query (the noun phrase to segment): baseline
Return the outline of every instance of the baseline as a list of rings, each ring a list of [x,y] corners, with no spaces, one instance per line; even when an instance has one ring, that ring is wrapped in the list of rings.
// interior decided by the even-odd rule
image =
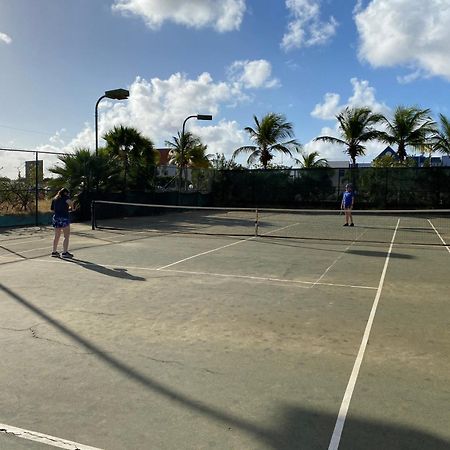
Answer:
[[[204,276],[244,279],[259,281],[264,281],[298,285],[304,284],[309,286],[308,289],[317,285],[324,286],[350,288],[371,290],[375,290],[378,288],[373,286],[353,285],[334,283],[312,281],[298,280],[293,280],[269,277],[262,277],[246,275],[211,272],[191,271],[181,270],[175,269],[153,268],[137,266],[121,266],[122,269],[152,272],[162,272]],[[41,259],[37,258],[32,260],[35,261],[50,264],[60,264],[66,262],[68,262],[57,258],[49,259]],[[82,266],[96,266],[96,264],[87,262],[81,262],[74,258],[70,260],[76,262]],[[106,265],[104,264],[101,266],[110,269],[117,268],[117,265]]]
[[[37,442],[51,446],[65,449],[70,450],[102,450],[102,449],[90,446],[84,445],[79,443],[64,439],[41,433],[0,423],[0,433],[14,436],[20,438]]]

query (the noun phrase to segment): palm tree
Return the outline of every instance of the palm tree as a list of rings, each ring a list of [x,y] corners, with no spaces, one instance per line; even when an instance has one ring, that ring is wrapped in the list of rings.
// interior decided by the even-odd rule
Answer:
[[[416,107],[408,107],[398,106],[395,111],[391,121],[384,116],[382,120],[387,130],[378,132],[378,139],[390,145],[395,144],[398,146],[397,152],[400,162],[404,161],[406,157],[406,147],[421,148],[426,144],[431,134],[436,134],[436,125],[430,116],[430,109],[420,109]]]
[[[377,132],[374,127],[379,122],[383,119],[383,115],[374,113],[369,108],[361,107],[357,107],[353,108],[347,107],[339,114],[336,117],[339,123],[340,132],[341,138],[330,136],[318,136],[314,141],[322,141],[347,146],[345,151],[350,157],[354,166],[356,163],[356,157],[361,156],[365,154],[365,143],[377,137]]]
[[[259,121],[255,115],[254,118],[256,128],[246,127],[245,130],[256,145],[252,146],[250,145],[241,147],[235,150],[233,154],[233,159],[241,153],[250,153],[247,162],[250,166],[258,159],[265,170],[269,163],[274,158],[273,152],[277,151],[292,157],[291,151],[296,150],[301,146],[295,139],[291,139],[285,142],[279,142],[294,136],[293,125],[285,120],[285,116],[274,113],[269,113]]]
[[[178,166],[179,171],[180,189],[181,187],[183,171],[185,180],[187,179],[187,168],[207,168],[211,166],[211,164],[206,154],[207,146],[202,143],[199,137],[194,136],[191,132],[178,132],[177,136],[173,136],[172,141],[165,141],[166,145],[171,148],[169,155],[169,163]]]
[[[319,158],[319,152],[315,151],[308,154],[308,153],[301,151],[301,160],[296,158],[296,162],[300,165],[301,168],[315,168],[328,167],[328,161],[324,158]]]
[[[145,188],[149,183],[153,168],[155,164],[155,151],[152,141],[146,138],[138,131],[134,128],[121,125],[106,133],[103,137],[107,143],[106,150],[110,155],[122,162],[124,173],[124,189],[127,190],[127,176],[130,171],[133,187]]]
[[[436,130],[435,134],[433,135],[432,142],[433,150],[445,154],[450,155],[450,122],[448,118],[444,115],[440,113],[440,130]]]
[[[103,149],[100,149],[98,156],[91,153],[89,149],[85,148],[77,148],[73,154],[61,155],[58,158],[62,164],[49,168],[50,172],[57,176],[51,179],[49,183],[52,189],[57,190],[65,186],[71,191],[84,191],[91,192],[96,185],[101,189],[111,189],[118,180],[118,176],[120,172],[120,167],[112,161]]]

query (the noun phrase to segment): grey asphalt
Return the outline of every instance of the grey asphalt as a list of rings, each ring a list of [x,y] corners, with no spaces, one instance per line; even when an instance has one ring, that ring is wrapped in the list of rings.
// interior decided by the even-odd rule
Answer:
[[[72,261],[50,258],[52,229],[0,230],[0,361],[1,423],[102,449],[327,449],[381,278],[390,245],[358,241],[330,241],[271,238],[246,238],[137,233],[123,233],[119,230],[91,230],[89,224],[73,224],[71,247],[75,257]],[[450,401],[450,325],[449,321],[450,251],[442,245],[424,246],[401,244],[393,246],[374,322],[340,441],[340,449],[450,449],[449,407]],[[0,433],[0,449],[41,449],[49,446]],[[368,230],[355,227],[355,237]]]

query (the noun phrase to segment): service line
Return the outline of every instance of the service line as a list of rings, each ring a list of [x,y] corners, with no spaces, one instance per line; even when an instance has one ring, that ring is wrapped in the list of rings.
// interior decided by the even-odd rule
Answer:
[[[256,239],[259,236],[253,236],[248,238],[236,241],[230,244],[225,245],[203,252],[199,253],[164,266],[158,268],[157,270],[162,270],[173,266],[192,259],[224,249],[238,244],[244,243],[248,241]],[[280,231],[293,226],[299,225],[299,223],[294,223],[296,224],[291,224],[287,226],[262,234],[261,236],[271,233]]]

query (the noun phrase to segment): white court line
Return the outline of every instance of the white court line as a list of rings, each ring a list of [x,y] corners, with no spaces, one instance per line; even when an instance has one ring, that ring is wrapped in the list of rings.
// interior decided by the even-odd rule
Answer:
[[[314,281],[291,280],[268,277],[249,276],[243,275],[229,274],[215,273],[205,272],[189,271],[170,269],[155,269],[165,272],[171,272],[184,274],[201,275],[223,277],[229,277],[234,278],[247,279],[259,281],[263,281],[278,282],[289,284],[305,284],[310,286],[310,288],[316,285],[334,286],[338,287],[353,288],[367,289],[372,290],[376,290],[376,287],[369,286],[349,285],[333,283],[325,283]]]
[[[450,249],[446,242],[445,241],[441,236],[440,234],[434,226],[432,222],[428,219],[427,219],[431,226],[438,236],[442,242],[449,253],[450,253]]]
[[[6,239],[0,240],[0,245],[2,246],[6,246],[5,243],[6,243],[8,248],[10,247],[37,242],[48,239],[48,235],[44,237],[36,238],[29,237],[20,239],[21,238],[10,239]]]
[[[367,345],[379,301],[383,287],[389,261],[400,220],[398,219],[397,223],[390,245],[380,279],[379,284],[369,317],[355,362],[349,380],[340,408],[337,419],[331,439],[328,450],[336,450],[338,449],[342,433],[349,407],[360,369]]]
[[[1,423],[0,424],[0,433],[11,435],[15,437],[21,438],[45,444],[51,446],[71,450],[102,450],[102,449],[85,445],[64,439],[52,436],[37,432],[15,427]]]
[[[179,274],[196,275],[230,278],[246,279],[258,281],[262,281],[275,282],[289,284],[303,284],[310,285],[309,289],[315,285],[361,289],[371,290],[375,290],[378,288],[372,286],[352,285],[333,283],[297,280],[281,279],[269,277],[262,277],[241,275],[209,272],[191,271],[172,269],[153,268],[136,266],[126,266],[120,265],[121,269],[153,272],[181,273]],[[53,264],[61,264],[61,261],[65,261],[58,258],[50,258],[47,260],[37,258],[32,260],[34,262],[41,262]],[[86,262],[81,262],[74,258],[74,262],[81,266],[97,266],[97,264]],[[110,269],[117,269],[118,265],[111,265],[103,264],[100,266]]]
[[[358,242],[361,237],[368,231],[364,230],[363,232],[359,234],[355,240],[349,245],[348,245],[340,256],[336,258],[336,259],[323,273],[316,281],[314,284],[320,284],[320,282],[331,269],[344,255],[347,250],[357,242]]]
[[[162,270],[167,268],[192,259],[201,256],[233,246],[242,243],[255,239],[259,236],[252,236],[252,237],[234,242],[233,243],[222,246],[203,252],[197,254],[180,260],[175,262],[158,268],[157,270]],[[300,224],[296,223],[274,230],[275,231],[270,231],[261,235],[262,236],[271,233],[283,230],[290,227],[295,226]]]

